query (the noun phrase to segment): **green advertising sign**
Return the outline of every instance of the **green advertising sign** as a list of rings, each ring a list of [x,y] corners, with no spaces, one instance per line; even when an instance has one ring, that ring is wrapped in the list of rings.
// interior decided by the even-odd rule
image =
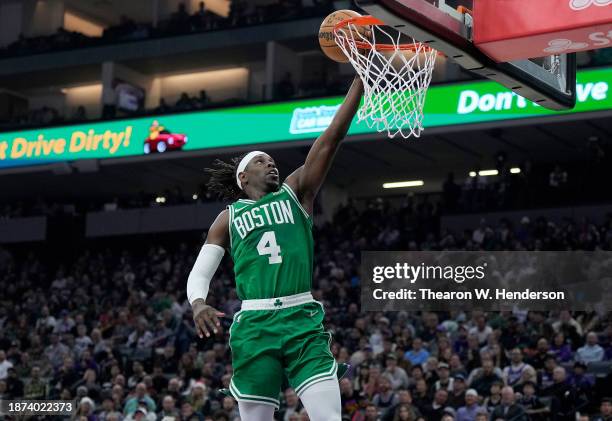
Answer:
[[[176,150],[193,150],[308,139],[314,138],[327,127],[343,97],[329,98],[260,105],[122,120],[14,132],[0,133],[0,168],[84,159],[135,156],[150,153],[171,153]],[[578,72],[577,104],[574,110],[558,112],[545,109],[528,101],[493,82],[486,81],[431,87],[426,98],[424,126],[431,127],[465,124],[612,109],[612,97],[608,89],[612,82],[612,70],[608,68]],[[348,134],[374,133],[364,122],[359,123],[354,120]]]

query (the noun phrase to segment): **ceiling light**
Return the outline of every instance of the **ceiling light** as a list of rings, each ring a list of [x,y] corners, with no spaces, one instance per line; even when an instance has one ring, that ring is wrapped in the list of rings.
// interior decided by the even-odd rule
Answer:
[[[521,173],[521,169],[518,167],[512,167],[514,168],[510,168],[510,173],[514,174],[518,174]]]
[[[392,182],[391,182],[383,184],[383,188],[388,189],[395,188],[414,187],[423,186],[424,182],[421,180],[414,180],[410,181]]]
[[[477,173],[481,176],[493,176],[498,175],[498,170],[494,169],[495,170],[482,170]]]

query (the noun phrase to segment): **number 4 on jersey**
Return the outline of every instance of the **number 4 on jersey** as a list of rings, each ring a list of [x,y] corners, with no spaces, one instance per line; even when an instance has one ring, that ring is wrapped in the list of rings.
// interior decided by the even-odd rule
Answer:
[[[275,231],[268,231],[264,232],[257,246],[257,248],[259,255],[269,255],[268,260],[270,264],[277,264],[282,262],[282,258],[280,254],[281,250],[276,241]]]

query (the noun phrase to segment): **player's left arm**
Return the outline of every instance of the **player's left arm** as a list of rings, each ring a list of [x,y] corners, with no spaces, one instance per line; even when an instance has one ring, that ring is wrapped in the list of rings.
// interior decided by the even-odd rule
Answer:
[[[303,165],[288,176],[285,181],[295,192],[306,211],[312,213],[314,200],[324,181],[340,143],[346,136],[352,120],[358,108],[363,92],[363,85],[359,76],[355,78],[343,102],[328,127],[317,139],[312,146]]]

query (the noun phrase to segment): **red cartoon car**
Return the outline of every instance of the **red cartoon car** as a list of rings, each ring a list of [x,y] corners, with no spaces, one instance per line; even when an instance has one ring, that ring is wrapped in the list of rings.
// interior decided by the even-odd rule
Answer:
[[[162,128],[161,130],[154,130],[152,125],[149,137],[145,140],[143,150],[145,154],[153,153],[155,152],[162,153],[168,150],[179,150],[187,143],[188,139],[187,135],[172,133],[171,132]]]

